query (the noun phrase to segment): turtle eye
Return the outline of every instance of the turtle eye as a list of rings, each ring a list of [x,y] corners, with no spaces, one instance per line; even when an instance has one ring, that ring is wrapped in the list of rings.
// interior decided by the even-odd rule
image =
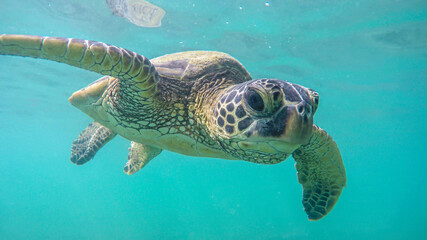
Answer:
[[[245,94],[245,98],[248,105],[254,110],[258,112],[262,112],[264,109],[264,103],[263,99],[260,95],[259,93],[252,89],[248,89]]]

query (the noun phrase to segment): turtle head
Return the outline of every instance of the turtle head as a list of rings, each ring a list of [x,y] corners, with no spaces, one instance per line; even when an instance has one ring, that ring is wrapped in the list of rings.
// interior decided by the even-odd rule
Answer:
[[[301,86],[284,81],[275,79],[256,79],[235,86],[228,89],[225,93],[218,101],[213,109],[214,123],[218,135],[222,138],[238,143],[240,149],[245,150],[249,150],[267,153],[275,153],[279,152],[290,154],[301,145],[307,142],[312,133],[313,123],[313,116],[317,108],[319,99],[318,94],[314,91]]]

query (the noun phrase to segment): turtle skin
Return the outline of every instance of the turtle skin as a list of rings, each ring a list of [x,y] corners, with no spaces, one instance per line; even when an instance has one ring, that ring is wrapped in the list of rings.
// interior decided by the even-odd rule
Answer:
[[[313,117],[319,105],[319,97],[318,92],[300,85],[277,79],[253,79],[240,62],[225,53],[209,51],[197,51],[169,54],[150,60],[142,55],[122,48],[100,42],[68,38],[57,38],[22,35],[0,35],[0,54],[39,58],[60,62],[105,75],[86,87],[74,93],[69,99],[70,103],[92,118],[94,122],[85,129],[73,143],[71,161],[77,164],[83,164],[95,156],[96,152],[118,134],[131,141],[130,152],[124,170],[127,174],[135,173],[164,150],[171,151],[191,156],[241,160],[262,164],[276,164],[293,155],[298,173],[298,181],[303,185],[303,206],[310,220],[317,220],[327,215],[336,203],[346,183],[346,176],[342,158],[336,143],[324,130],[313,124]]]

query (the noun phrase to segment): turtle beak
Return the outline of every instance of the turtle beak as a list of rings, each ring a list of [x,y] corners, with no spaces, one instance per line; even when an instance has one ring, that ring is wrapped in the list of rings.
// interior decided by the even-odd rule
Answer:
[[[280,109],[270,120],[264,121],[258,121],[251,132],[252,132],[251,136],[254,138],[266,139],[276,142],[280,145],[285,144],[295,145],[306,144],[312,133],[313,117],[311,106],[303,101],[295,105],[288,105]]]
[[[291,105],[284,108],[279,111],[275,120],[276,124],[277,134],[272,141],[269,141],[269,145],[278,151],[282,152],[291,153],[303,144],[307,144],[312,133],[313,125],[313,121],[312,112],[310,115],[307,109],[310,106],[306,106],[301,103],[297,105]],[[277,126],[282,126],[278,129]]]
[[[288,142],[298,144],[303,144],[307,143],[308,139],[312,135],[313,117],[311,105],[308,104],[303,101],[296,105],[286,106],[286,118],[281,120],[285,122],[285,127],[283,132],[280,138]]]

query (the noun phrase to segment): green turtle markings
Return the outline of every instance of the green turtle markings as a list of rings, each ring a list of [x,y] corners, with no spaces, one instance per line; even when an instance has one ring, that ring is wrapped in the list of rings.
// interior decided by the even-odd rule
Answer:
[[[295,158],[299,181],[303,187],[303,206],[310,220],[317,220],[329,213],[337,201],[346,183],[346,174],[339,150],[335,142],[325,131],[313,124],[313,117],[318,107],[319,99],[318,93],[311,89],[285,81],[274,79],[253,79],[243,66],[235,59],[225,53],[208,51],[183,52],[166,55],[150,60],[139,54],[125,49],[99,42],[75,39],[43,37],[22,35],[0,35],[0,54],[39,58],[60,62],[99,73],[105,76],[73,94],[69,99],[70,103],[92,118],[94,122],[85,129],[73,143],[71,161],[77,164],[82,164],[93,158],[97,151],[118,134],[132,142],[129,155],[124,170],[127,174],[135,173],[164,150],[171,151],[191,156],[220,158],[234,160],[241,160],[262,164],[275,164],[283,161],[291,155]]]

